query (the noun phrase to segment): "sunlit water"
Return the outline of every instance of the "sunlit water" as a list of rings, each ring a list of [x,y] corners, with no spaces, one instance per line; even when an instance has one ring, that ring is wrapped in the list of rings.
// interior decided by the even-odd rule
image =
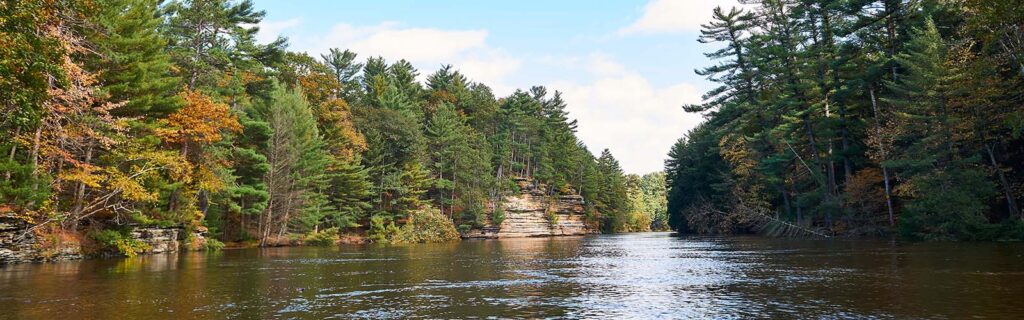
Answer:
[[[1024,243],[959,243],[901,244],[879,241],[821,241],[754,238],[675,238],[664,232],[568,238],[476,241],[437,245],[249,249],[121,259],[0,267],[0,318],[24,319],[279,318],[313,319],[464,318],[863,318],[953,318],[982,317],[1002,319],[1024,317]]]

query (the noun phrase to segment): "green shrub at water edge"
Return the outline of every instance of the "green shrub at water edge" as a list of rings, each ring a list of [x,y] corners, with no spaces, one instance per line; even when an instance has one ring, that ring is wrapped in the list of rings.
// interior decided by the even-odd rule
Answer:
[[[396,243],[438,243],[459,240],[460,236],[451,220],[434,208],[418,211],[412,214],[409,222],[402,226],[397,235],[392,241]]]
[[[398,228],[390,218],[380,215],[373,215],[370,220],[370,228],[368,231],[368,238],[371,242],[380,243],[386,243],[391,241],[398,233]]]
[[[336,244],[340,240],[339,231],[338,227],[334,227],[321,230],[318,232],[313,232],[305,236],[304,241],[305,245],[320,246],[331,246]]]
[[[134,257],[138,254],[152,249],[149,245],[137,239],[132,238],[130,234],[126,231],[120,230],[104,230],[92,233],[90,237],[105,248],[116,250],[120,254],[130,257]]]
[[[225,247],[224,243],[214,238],[206,238],[203,246],[204,250],[209,252],[218,251],[219,251]]]
[[[987,210],[986,200],[994,194],[994,187],[979,170],[964,170],[951,172],[938,172],[918,177],[910,182],[916,197],[907,204],[900,219],[900,232],[903,237],[910,239],[939,240],[988,240],[996,236],[998,225],[990,224],[984,215]]]

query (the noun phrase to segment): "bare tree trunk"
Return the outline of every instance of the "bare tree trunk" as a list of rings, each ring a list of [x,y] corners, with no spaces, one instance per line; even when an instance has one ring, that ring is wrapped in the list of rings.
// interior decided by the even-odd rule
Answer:
[[[457,186],[456,171],[458,161],[456,157],[453,163],[452,182],[452,190],[450,196],[451,203],[449,207],[449,217],[454,219],[454,209],[456,189]]]
[[[1019,215],[1022,220],[1024,220],[1024,212],[1020,211],[1017,205],[1015,196],[1005,175],[1005,174],[998,164],[994,155],[994,150],[990,143],[985,143],[984,146],[990,160],[990,163],[996,172],[1001,186],[1004,192],[1007,202],[1009,213],[1012,215]]]
[[[288,200],[286,204],[286,209],[281,223],[281,227],[278,233],[278,241],[286,234],[290,217],[290,213],[292,210],[292,203],[294,199],[294,190],[293,193],[289,195]]]
[[[82,215],[85,191],[87,186],[83,182],[79,182],[75,192],[71,219],[71,229],[74,230],[78,228],[78,220]],[[92,158],[94,146],[91,142],[87,147],[84,163],[89,164]]]
[[[17,144],[12,141],[12,144],[9,152],[8,159],[9,164],[14,162],[17,149]],[[4,172],[4,180],[11,180],[11,172],[8,170]],[[20,135],[21,129],[19,126],[15,131],[12,137],[16,137]]]
[[[39,163],[39,152],[42,129],[42,124],[36,130],[33,140],[33,146],[30,153],[30,158],[32,162],[32,178],[33,176],[32,188],[33,192],[38,190]],[[27,207],[33,207],[35,204],[33,200],[32,202],[28,203]]]
[[[876,134],[879,140],[879,145],[880,167],[882,171],[884,184],[886,204],[887,206],[889,223],[891,227],[895,226],[894,211],[892,202],[891,187],[889,175],[887,168],[883,163],[886,159],[886,155],[884,141],[882,137],[881,120],[881,114],[877,104],[874,88],[869,88],[873,112],[875,119],[875,124]]]

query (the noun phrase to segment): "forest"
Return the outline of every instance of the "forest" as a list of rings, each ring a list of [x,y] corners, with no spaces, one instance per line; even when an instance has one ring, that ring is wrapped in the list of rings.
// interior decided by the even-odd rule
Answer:
[[[666,228],[663,175],[626,176],[608,149],[595,156],[575,134],[576,127],[559,92],[537,86],[498,98],[486,84],[474,82],[449,65],[420,79],[420,73],[406,60],[388,61],[380,57],[359,58],[357,53],[337,48],[317,56],[288,50],[287,38],[263,44],[254,40],[264,14],[249,1],[205,0],[53,0],[0,2],[0,102],[2,106],[0,145],[0,214],[32,222],[34,232],[45,234],[75,234],[131,251],[131,241],[124,239],[125,225],[180,226],[210,238],[205,247],[216,248],[225,242],[274,245],[305,237],[308,242],[336,240],[339,234],[357,233],[378,242],[420,242],[458,238],[457,231],[500,223],[502,198],[518,188],[511,179],[525,177],[545,186],[550,194],[581,194],[586,200],[587,220],[608,232]],[[661,215],[637,217],[647,210],[660,210]]]
[[[705,54],[717,64],[695,71],[719,86],[705,94],[703,104],[683,106],[687,111],[702,113],[707,120],[677,141],[666,160],[669,224],[676,230],[699,234],[765,233],[775,235],[827,236],[899,236],[906,239],[949,240],[1024,240],[1024,214],[1020,203],[1024,187],[1024,85],[1024,2],[1012,0],[750,0],[741,8],[715,8],[712,21],[703,25],[699,41],[716,49]]]

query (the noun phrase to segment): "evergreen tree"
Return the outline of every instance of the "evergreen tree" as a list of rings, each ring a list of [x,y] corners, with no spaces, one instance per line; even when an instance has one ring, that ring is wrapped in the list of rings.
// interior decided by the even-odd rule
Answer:
[[[597,170],[600,175],[601,182],[598,193],[593,201],[595,202],[595,208],[606,218],[603,222],[603,226],[605,230],[612,232],[620,231],[624,230],[624,226],[628,221],[626,215],[628,214],[629,206],[624,174],[618,162],[612,155],[608,149],[604,149],[597,161]]]
[[[97,3],[100,11],[96,19],[99,29],[90,38],[96,46],[97,54],[88,67],[99,72],[99,80],[111,101],[126,101],[125,105],[112,112],[119,115],[140,116],[158,118],[176,110],[181,103],[176,91],[179,85],[179,79],[171,75],[172,64],[166,51],[167,41],[158,31],[162,22],[158,14],[157,0],[104,0]]]
[[[259,228],[261,244],[267,244],[271,236],[279,238],[288,232],[289,224],[293,219],[300,220],[309,215],[318,215],[311,221],[316,221],[329,214],[321,194],[326,188],[327,177],[325,172],[329,159],[323,149],[323,144],[316,126],[316,120],[308,104],[300,93],[287,91],[279,86],[272,94],[272,99],[256,104],[256,111],[260,118],[267,123],[272,131],[265,153],[269,167],[264,179],[269,196],[268,204],[260,219]]]
[[[328,54],[322,54],[321,56],[324,62],[330,69],[333,73],[336,80],[341,86],[341,90],[338,91],[337,98],[344,99],[348,101],[355,101],[358,97],[360,87],[359,84],[362,80],[361,76],[358,74],[363,67],[362,63],[355,62],[357,54],[347,49],[343,51],[336,48],[331,48]]]

